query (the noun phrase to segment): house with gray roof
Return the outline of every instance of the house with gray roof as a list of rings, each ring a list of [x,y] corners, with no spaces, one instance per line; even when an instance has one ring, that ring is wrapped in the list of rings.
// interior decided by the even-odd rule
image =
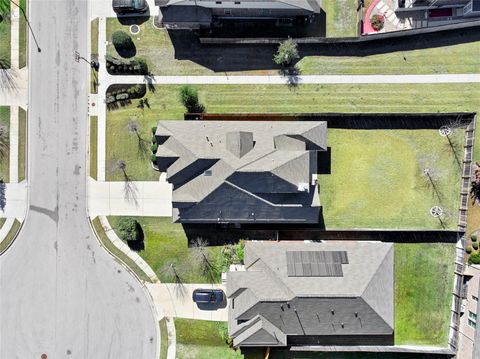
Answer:
[[[291,19],[305,17],[310,17],[321,12],[320,0],[156,0],[156,4],[160,7],[162,22],[166,28],[173,29],[193,29],[210,28],[215,21],[220,20],[234,20]]]
[[[173,186],[172,206],[174,222],[191,223],[319,223],[320,203],[318,184],[316,179],[317,167],[317,152],[327,150],[326,136],[327,132],[326,122],[312,121],[169,121],[160,121],[157,126],[156,137],[158,148],[156,153],[157,165],[160,171],[166,172],[167,179]]]
[[[291,242],[246,242],[244,270],[231,271],[227,273],[227,296],[229,300],[229,313],[228,330],[235,346],[262,346],[327,345],[393,345],[394,321],[394,244],[379,242],[344,242],[307,243]]]

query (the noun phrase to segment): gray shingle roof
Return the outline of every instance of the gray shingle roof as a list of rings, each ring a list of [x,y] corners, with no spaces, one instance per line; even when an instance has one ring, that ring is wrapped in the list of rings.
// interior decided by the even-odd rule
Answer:
[[[235,339],[239,330],[253,323],[252,319],[259,315],[268,319],[270,323],[288,335],[387,335],[393,334],[394,320],[393,245],[389,243],[343,242],[309,243],[287,242],[247,242],[245,249],[245,261],[246,271],[228,272],[227,277],[227,295],[235,304],[229,308],[229,333]],[[297,276],[293,277],[288,275],[287,252],[347,252],[340,256],[343,275],[326,277]],[[237,320],[248,321],[242,325]],[[330,259],[334,260],[335,255],[329,255]],[[241,345],[254,345],[249,342]]]
[[[173,5],[184,6],[189,6],[196,5],[200,7],[213,8],[229,8],[233,7],[238,8],[257,8],[280,9],[299,8],[318,13],[320,12],[320,0],[223,0],[219,3],[214,0],[170,0],[161,2],[161,6],[169,6]],[[240,2],[237,5],[236,2]]]
[[[174,184],[173,203],[189,202],[200,203],[207,200],[209,208],[205,208],[202,213],[184,209],[180,211],[180,221],[189,220],[188,213],[201,222],[203,215],[216,219],[221,217],[219,212],[229,213],[240,220],[253,220],[252,213],[258,212],[283,221],[295,217],[297,221],[307,220],[311,221],[318,220],[319,197],[311,194],[318,189],[312,181],[312,175],[316,173],[317,163],[317,150],[326,150],[326,122],[316,122],[207,121],[159,121],[156,134],[158,143],[157,161],[167,171],[167,180]],[[221,210],[221,201],[227,206],[224,198],[215,198],[215,196],[235,196],[242,190],[242,198],[246,195],[252,197],[246,200],[251,206],[235,213],[235,206]],[[307,214],[298,212],[296,216],[292,214],[292,209],[284,210],[279,208],[275,211],[269,211],[268,207],[291,206],[295,204],[305,207],[301,211],[306,211],[306,206],[311,206],[315,208],[316,213]],[[291,146],[290,138],[294,143],[303,143],[303,150],[297,145]],[[282,136],[289,138],[281,140]],[[209,210],[216,212],[208,214]],[[313,146],[313,150],[306,149]]]

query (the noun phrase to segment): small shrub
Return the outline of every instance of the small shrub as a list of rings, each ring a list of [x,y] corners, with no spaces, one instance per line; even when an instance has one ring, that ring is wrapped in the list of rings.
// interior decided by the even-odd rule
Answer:
[[[374,29],[377,31],[379,31],[383,28],[384,24],[384,16],[376,14],[370,18],[370,23],[373,29]]]
[[[228,332],[228,328],[226,324],[222,323],[221,322],[218,326],[218,332],[221,339],[230,347],[234,346],[233,345],[233,339],[229,337]]]
[[[155,144],[157,143],[156,137],[154,134],[152,137],[152,143]]]
[[[155,154],[156,153],[158,148],[158,144],[157,143],[153,143],[151,147],[152,154],[153,153]]]
[[[291,38],[280,43],[277,52],[274,56],[273,61],[278,65],[287,66],[300,57],[298,52],[297,45]]]
[[[240,240],[236,247],[236,255],[239,261],[242,263],[244,262],[244,254],[245,242],[244,240]]]
[[[157,159],[155,154],[152,154],[151,157],[151,162],[155,164],[156,166],[157,162]]]
[[[472,242],[476,242],[478,237],[477,236],[476,234],[472,234],[471,237],[470,236]]]
[[[467,246],[465,250],[467,254],[468,252],[468,254],[472,253],[473,249],[472,246],[468,245],[470,246]]]
[[[472,246],[474,250],[478,250],[479,246],[479,243],[478,242],[474,242],[473,241]]]
[[[150,129],[152,130],[152,134],[155,134],[157,130],[157,126],[154,126]]]
[[[198,93],[197,89],[189,85],[184,85],[179,88],[178,92],[178,96],[180,101],[189,113],[201,113],[205,112],[205,108],[199,101]]]
[[[115,31],[112,35],[112,42],[115,48],[118,52],[120,52],[132,49],[134,46],[132,39],[126,32],[119,30],[120,31]]]
[[[136,241],[143,240],[143,231],[140,224],[133,218],[128,217],[126,218],[121,218],[119,221],[117,229],[118,229],[120,238],[126,241]]]
[[[471,264],[480,264],[480,254],[478,253],[473,253],[469,256],[468,263]]]

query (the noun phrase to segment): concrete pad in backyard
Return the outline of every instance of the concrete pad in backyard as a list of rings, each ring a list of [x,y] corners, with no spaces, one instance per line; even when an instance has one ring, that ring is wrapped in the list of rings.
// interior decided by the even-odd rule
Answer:
[[[148,182],[130,182],[128,196],[125,189],[125,182],[100,182],[89,178],[88,187],[88,203],[89,215],[93,218],[99,215],[118,215],[141,216],[149,216],[170,217],[172,214],[172,208],[171,204],[172,198],[172,187],[169,183],[156,181]]]
[[[185,284],[181,287],[176,284],[170,283],[165,283],[151,284],[147,283],[147,287],[153,298],[156,308],[161,309],[166,316],[200,320],[221,321],[228,321],[228,302],[225,308],[220,308],[216,310],[202,310],[198,308],[197,304],[193,302],[192,297],[193,291],[198,288],[222,289],[226,293],[226,286],[223,284]]]

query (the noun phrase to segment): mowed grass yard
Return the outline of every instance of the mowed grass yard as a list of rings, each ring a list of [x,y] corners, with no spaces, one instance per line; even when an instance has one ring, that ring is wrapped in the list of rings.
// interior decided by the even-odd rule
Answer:
[[[421,345],[447,346],[450,315],[450,308],[452,297],[455,250],[455,244],[429,243],[396,243],[394,248],[395,262],[395,345],[402,345],[410,344]]]
[[[11,42],[10,29],[10,20],[3,18],[0,24],[0,69],[2,66],[9,69],[10,65],[11,57],[10,46]],[[7,2],[6,6],[10,6],[9,2]]]
[[[4,106],[0,106],[0,126],[5,132],[8,140],[6,141],[9,147],[9,135],[10,113],[10,107]],[[0,178],[3,182],[8,183],[9,181],[9,162],[10,164],[9,155],[9,148],[5,152],[4,157],[0,161]]]
[[[357,13],[358,0],[326,0],[322,2],[322,8],[326,14],[326,37],[353,37],[357,35],[358,18]]]
[[[134,217],[141,225],[143,229],[145,237],[144,242],[145,248],[138,253],[150,266],[154,271],[161,282],[174,282],[174,280],[166,269],[169,265],[173,264],[184,283],[209,283],[209,280],[202,272],[194,262],[193,257],[193,250],[188,247],[187,239],[184,231],[181,225],[172,223],[171,218],[145,217]],[[221,246],[214,246],[206,248],[212,261],[220,266],[221,256]],[[108,219],[114,231],[121,217],[110,216]],[[220,271],[216,280],[220,282]]]
[[[331,148],[331,174],[319,175],[320,195],[324,218],[327,229],[338,228],[431,228],[443,229],[441,222],[429,214],[430,207],[440,205],[448,215],[443,218],[443,226],[452,229],[456,227],[461,171],[446,138],[440,136],[438,130],[360,130],[328,129],[328,144]],[[453,132],[452,141],[457,144],[455,150],[462,159],[464,136],[464,129],[458,129]],[[438,198],[423,171],[426,167],[430,168],[440,197]]]
[[[175,318],[176,340],[176,358],[181,359],[211,359],[215,358],[228,359],[242,359],[245,357],[241,354],[240,350],[236,351],[228,347],[224,340],[219,333],[220,330],[225,330],[227,323],[221,322]]]
[[[151,19],[140,25],[140,34],[131,35],[136,48],[136,56],[145,59],[151,72],[155,75],[205,75],[224,74],[224,70],[230,75],[259,74],[278,74],[278,68],[274,66],[272,58],[276,47],[261,48],[257,45],[249,48],[224,48],[200,47],[196,39],[186,36],[177,47],[183,47],[176,52],[169,34],[165,29],[155,29]],[[331,56],[311,55],[303,57],[301,47],[300,52],[301,59],[296,65],[302,75],[317,74],[425,74],[448,73],[480,73],[480,64],[477,57],[480,52],[480,41],[469,43],[415,50],[397,51],[379,54],[360,54],[356,56]],[[356,0],[328,0],[327,4],[323,3],[327,14],[327,36],[353,36],[356,31]],[[107,18],[107,54],[120,57],[111,43],[111,36],[114,31],[121,30],[129,33],[129,26],[123,25],[115,18]],[[249,58],[247,70],[244,58]],[[222,69],[228,63],[227,70]],[[239,64],[236,68],[231,64]]]

